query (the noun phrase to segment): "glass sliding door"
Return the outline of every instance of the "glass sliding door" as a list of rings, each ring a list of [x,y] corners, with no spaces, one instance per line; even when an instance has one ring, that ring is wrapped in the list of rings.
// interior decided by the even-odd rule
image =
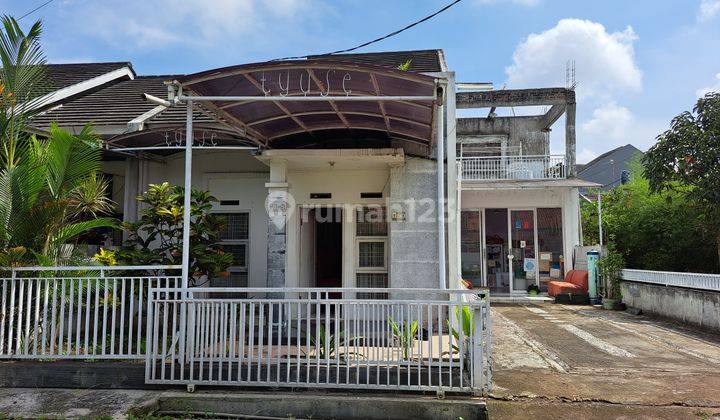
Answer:
[[[539,257],[538,266],[539,270],[539,285],[542,292],[547,291],[547,283],[552,280],[559,280],[563,278],[564,268],[564,251],[562,217],[562,213],[561,208],[537,208],[537,222]]]
[[[510,276],[508,254],[509,254],[508,243],[508,209],[503,208],[499,209],[484,209],[485,219],[484,230],[486,265],[486,273],[487,285],[492,293],[510,293]]]
[[[474,210],[463,210],[461,213],[461,275],[463,279],[471,282],[475,288],[485,286],[483,271],[484,264],[483,257],[481,236],[482,218],[482,211]]]
[[[510,231],[510,255],[512,279],[512,292],[526,292],[529,285],[537,284],[537,271],[536,248],[535,211],[531,209],[529,210],[511,210],[509,215]]]

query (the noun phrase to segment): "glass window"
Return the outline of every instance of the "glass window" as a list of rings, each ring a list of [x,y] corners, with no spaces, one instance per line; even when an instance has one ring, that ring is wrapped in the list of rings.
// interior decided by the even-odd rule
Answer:
[[[387,246],[388,226],[385,207],[380,206],[365,206],[357,209],[356,214],[356,286],[362,288],[375,288],[382,289],[388,287],[388,263]],[[387,293],[357,293],[357,299],[387,299]]]
[[[247,240],[249,236],[249,215],[246,211],[239,213],[218,213],[217,216],[221,224],[220,235],[219,234],[220,240]]]
[[[385,267],[385,241],[360,241],[358,250],[359,260],[358,266],[361,268],[380,268]]]
[[[361,237],[383,237],[388,235],[388,225],[384,207],[380,206],[371,206],[359,208],[356,213],[356,236]]]
[[[248,279],[249,249],[249,212],[223,212],[214,214],[220,223],[219,238],[220,245],[224,252],[232,254],[234,258],[232,265],[228,268],[229,276],[214,278],[211,282],[211,287],[247,287]]]
[[[539,259],[538,263],[541,291],[547,291],[547,281],[562,279],[564,276],[564,270],[562,213],[560,208],[537,208],[538,239]]]
[[[388,277],[387,273],[357,273],[357,287],[362,288],[388,288]],[[387,299],[387,293],[371,293],[361,292],[363,293],[357,293],[357,299]]]
[[[463,279],[471,282],[475,288],[482,286],[482,255],[480,231],[482,213],[478,211],[461,211],[461,274]]]

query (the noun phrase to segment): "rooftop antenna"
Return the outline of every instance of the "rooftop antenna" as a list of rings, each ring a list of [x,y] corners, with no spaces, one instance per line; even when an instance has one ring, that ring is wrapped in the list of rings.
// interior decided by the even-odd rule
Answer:
[[[566,63],[566,88],[570,90],[575,90],[577,85],[576,78],[576,71],[575,60],[568,60]]]

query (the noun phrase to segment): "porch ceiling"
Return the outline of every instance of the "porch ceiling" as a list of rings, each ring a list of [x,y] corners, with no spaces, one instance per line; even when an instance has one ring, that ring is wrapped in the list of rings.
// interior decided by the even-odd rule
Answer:
[[[300,150],[287,150],[279,149],[262,151],[264,152],[256,158],[267,164],[275,160],[285,161],[288,169],[297,170],[347,169],[363,169],[386,168],[390,166],[402,165],[406,159],[402,148],[388,148],[386,149],[347,149],[313,150],[308,149]]]
[[[433,136],[434,101],[377,100],[359,101],[279,101],[250,101],[240,102],[218,101],[203,102],[204,106],[228,123],[245,132],[248,138],[263,147],[273,148],[276,141],[292,137],[298,148],[305,146],[299,134],[307,134],[309,139],[322,130],[375,131],[392,138],[422,146],[429,152]],[[358,96],[435,96],[436,78],[422,74],[366,64],[318,59],[312,60],[268,62],[228,67],[181,77],[176,80],[185,95],[210,96],[275,96],[279,97]],[[285,141],[282,147],[289,148]]]

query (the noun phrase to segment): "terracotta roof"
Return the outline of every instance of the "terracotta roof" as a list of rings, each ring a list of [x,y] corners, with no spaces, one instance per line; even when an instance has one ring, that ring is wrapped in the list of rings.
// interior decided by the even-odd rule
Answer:
[[[385,67],[397,68],[410,60],[409,71],[418,72],[437,72],[444,71],[444,59],[442,50],[434,50],[395,51],[364,53],[341,54],[333,55],[316,55],[308,57],[311,61],[312,59],[335,60],[347,62],[355,62],[380,66]]]

